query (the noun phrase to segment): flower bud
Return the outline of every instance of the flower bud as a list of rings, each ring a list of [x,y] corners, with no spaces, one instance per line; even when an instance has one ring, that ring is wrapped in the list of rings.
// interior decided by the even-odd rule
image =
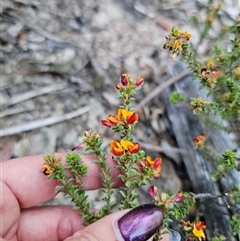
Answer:
[[[158,188],[155,186],[153,185],[149,187],[148,192],[151,197],[155,197],[156,196],[158,192]]]
[[[75,146],[71,149],[72,151],[82,149],[82,144],[80,144]]]
[[[157,157],[154,162],[153,167],[155,169],[159,167],[162,163],[162,159],[159,157]]]
[[[112,127],[114,125],[108,120],[105,119],[101,120],[101,121],[103,125],[108,127]]]
[[[183,194],[182,191],[179,191],[174,198],[174,202],[176,203],[181,202],[183,198]]]
[[[135,86],[138,86],[136,87],[141,86],[144,82],[144,78],[140,76],[139,76],[135,83]]]
[[[194,239],[192,235],[188,235],[185,239],[185,241],[193,241]]]
[[[126,74],[122,74],[121,81],[122,85],[125,86],[128,84],[128,75]]]
[[[116,89],[119,90],[122,88],[121,84],[119,83],[117,84],[116,85]]]
[[[236,77],[240,77],[240,66],[239,66],[235,69],[235,73]]]
[[[109,122],[110,122],[114,125],[118,124],[118,120],[115,116],[111,115],[109,115],[108,118]]]

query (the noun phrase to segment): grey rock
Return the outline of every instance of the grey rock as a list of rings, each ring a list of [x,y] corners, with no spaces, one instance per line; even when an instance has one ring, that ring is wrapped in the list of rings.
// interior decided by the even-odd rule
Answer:
[[[10,36],[14,38],[18,37],[17,36],[20,32],[21,30],[22,32],[23,26],[23,25],[19,23],[16,24],[11,26],[10,26],[7,31]]]
[[[30,134],[28,135],[24,138],[16,143],[13,149],[12,155],[15,157],[19,157],[31,155],[40,154],[47,154],[52,153],[55,151],[56,145],[56,134],[53,128],[43,128],[40,133]]]
[[[29,32],[27,36],[27,39],[32,42],[41,43],[45,41],[45,37],[44,37],[41,35],[37,33],[33,32]]]
[[[68,132],[67,133],[63,139],[63,144],[69,146],[73,147],[74,146],[78,143],[78,134],[75,130],[71,130]]]

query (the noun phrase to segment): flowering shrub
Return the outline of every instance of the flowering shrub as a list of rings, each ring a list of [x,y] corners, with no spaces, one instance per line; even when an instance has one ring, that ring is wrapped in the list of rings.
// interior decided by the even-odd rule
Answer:
[[[45,161],[41,171],[51,179],[57,179],[60,183],[56,191],[66,191],[66,197],[71,199],[74,204],[73,209],[81,209],[80,215],[85,220],[85,224],[87,225],[111,213],[116,205],[119,210],[134,207],[138,205],[140,200],[136,189],[146,184],[146,182],[154,178],[159,178],[162,170],[162,159],[159,157],[153,159],[149,156],[145,156],[145,152],[141,148],[140,143],[135,141],[133,133],[135,126],[139,120],[139,115],[129,106],[134,99],[133,95],[136,90],[144,84],[144,79],[140,77],[133,81],[128,75],[124,74],[121,79],[121,83],[116,84],[116,88],[123,103],[119,108],[116,115],[112,114],[105,118],[101,122],[104,127],[109,128],[114,132],[119,134],[119,140],[111,140],[109,147],[109,151],[115,164],[115,168],[119,169],[120,173],[118,177],[122,180],[123,186],[118,189],[118,192],[122,198],[120,203],[116,204],[112,200],[114,182],[110,173],[110,168],[108,165],[106,155],[101,149],[102,139],[101,135],[91,130],[85,132],[81,143],[75,146],[72,150],[82,150],[89,155],[95,156],[94,164],[99,165],[101,171],[99,174],[102,180],[102,186],[101,190],[105,194],[103,198],[105,205],[96,213],[90,211],[90,204],[88,201],[88,197],[84,189],[83,177],[87,176],[88,166],[82,162],[81,155],[74,152],[67,154],[65,161],[54,155],[49,155],[45,157]],[[155,235],[155,240],[159,240],[162,234],[160,230],[167,232],[168,225],[172,217],[182,218],[189,212],[189,208],[194,204],[194,199],[192,195],[180,192],[175,195],[170,196],[165,193],[158,194],[157,187],[149,186],[149,194],[154,200],[156,205],[160,207],[163,212],[165,218],[159,230]]]
[[[209,57],[204,64],[197,60],[193,50],[191,50],[190,42],[191,34],[187,32],[183,32],[173,27],[171,32],[166,38],[166,42],[163,47],[171,52],[174,57],[178,56],[188,64],[188,68],[192,71],[194,78],[200,79],[201,84],[200,88],[208,88],[208,95],[213,96],[213,101],[206,101],[201,97],[193,98],[188,105],[193,114],[201,116],[208,116],[209,113],[217,114],[221,116],[222,120],[239,121],[240,115],[240,65],[240,13],[233,26],[227,27],[225,25],[225,30],[220,33],[221,37],[225,34],[231,34],[232,39],[227,47],[220,46],[218,42],[214,44]],[[220,156],[217,155],[205,144],[207,139],[206,135],[202,133],[193,139],[195,147],[208,161],[212,161],[216,164],[216,168],[211,175],[212,181],[215,182],[227,176],[230,171],[235,170],[240,171],[240,161],[233,150],[227,150]],[[230,188],[227,193],[223,193],[222,196],[227,196],[231,197],[231,205],[227,204],[229,208],[234,207],[234,211],[230,222],[232,230],[228,237],[224,237],[221,233],[213,237],[212,240],[217,241],[228,239],[232,239],[234,236],[239,238],[240,228],[240,220],[239,209],[237,205],[239,203],[240,187],[240,183],[236,183]],[[181,220],[180,224],[186,236],[185,237],[186,240],[205,240],[206,238],[204,231],[207,227],[203,221],[198,221],[192,222]],[[220,5],[209,7],[210,11],[207,14],[207,19],[200,42],[205,37],[218,13]],[[180,101],[186,101],[187,98],[180,93],[174,92],[170,98],[172,103],[176,103]],[[227,128],[216,123],[216,127],[231,131],[239,131],[235,128],[231,129]],[[213,198],[214,194],[205,196],[209,198]],[[202,196],[197,194],[193,197]]]
[[[162,160],[159,156],[155,159],[149,156],[145,156],[145,152],[141,148],[141,143],[135,141],[133,131],[139,120],[139,115],[131,108],[134,92],[144,84],[144,79],[140,76],[135,81],[126,74],[122,74],[121,81],[116,86],[123,104],[113,113],[101,121],[102,125],[118,134],[119,138],[110,141],[109,150],[116,168],[120,171],[118,176],[122,181],[123,185],[117,190],[122,200],[117,204],[112,201],[114,181],[110,173],[110,168],[107,162],[107,154],[101,150],[102,136],[92,130],[85,132],[81,143],[75,146],[72,150],[82,150],[86,153],[95,157],[93,163],[99,166],[102,185],[101,189],[104,194],[103,200],[105,204],[98,213],[90,211],[90,204],[84,188],[83,178],[88,174],[88,166],[82,162],[81,155],[74,152],[66,154],[66,161],[54,155],[47,155],[44,160],[42,172],[51,179],[56,179],[60,183],[56,191],[66,191],[66,197],[70,198],[74,204],[73,209],[81,209],[80,215],[87,225],[111,213],[116,206],[119,210],[134,207],[139,204],[139,196],[136,190],[151,179],[160,177],[162,169]],[[175,57],[179,55],[189,66],[195,77],[200,79],[202,87],[206,87],[215,98],[213,102],[206,101],[201,98],[193,98],[189,106],[194,114],[199,114],[212,112],[221,114],[222,118],[240,118],[240,68],[239,64],[240,48],[240,15],[234,26],[229,29],[236,36],[232,41],[232,50],[227,52],[215,45],[210,59],[203,65],[198,62],[190,48],[191,34],[174,28],[166,38],[164,49],[168,49]],[[186,216],[200,194],[189,193],[180,191],[176,194],[159,193],[156,186],[150,186],[148,192],[155,204],[160,207],[164,215],[164,220],[155,235],[154,240],[159,241],[163,232],[168,232],[168,225],[173,218],[177,219],[185,234],[185,240],[201,241],[206,239],[205,231],[207,227],[205,223],[197,218],[193,222],[182,220]],[[213,181],[223,178],[230,170],[235,169],[240,170],[239,161],[232,150],[225,151],[219,158],[206,147],[205,142],[207,138],[203,133],[193,139],[196,149],[204,152],[207,157],[211,157],[216,161],[217,167],[212,176]],[[237,235],[240,224],[240,217],[236,214],[231,217],[232,235]],[[228,195],[233,196],[236,202],[240,202],[240,184],[236,185],[229,189]],[[185,97],[175,92],[171,98],[171,102],[186,101]],[[208,23],[210,24],[219,8],[209,15]],[[222,240],[222,236],[215,236],[213,241]]]

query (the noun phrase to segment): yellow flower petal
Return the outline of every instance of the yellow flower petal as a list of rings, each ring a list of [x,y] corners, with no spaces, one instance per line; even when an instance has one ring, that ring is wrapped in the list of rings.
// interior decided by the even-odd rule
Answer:
[[[179,48],[179,44],[177,40],[176,40],[173,45],[172,48],[173,50],[177,51]]]
[[[128,150],[135,145],[131,142],[127,140],[122,139],[120,142],[121,146],[126,150]]]
[[[146,159],[147,163],[151,166],[155,165],[154,164],[154,162],[150,156],[147,156]]]
[[[194,223],[194,227],[192,231],[193,235],[201,241],[203,238],[205,241],[206,237],[202,229],[197,230],[195,225]]]
[[[110,152],[117,156],[121,156],[124,152],[123,148],[122,147],[119,142],[118,142],[114,140],[112,140],[110,144]]]

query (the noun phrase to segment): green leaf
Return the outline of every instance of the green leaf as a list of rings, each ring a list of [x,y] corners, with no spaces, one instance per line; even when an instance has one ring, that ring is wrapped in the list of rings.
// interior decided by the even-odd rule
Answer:
[[[58,185],[60,186],[57,186],[55,190],[57,191],[55,192],[58,192],[63,191],[64,187],[63,185]]]
[[[122,196],[120,197],[126,198],[126,194],[125,191],[121,190],[118,190],[118,193]]]

